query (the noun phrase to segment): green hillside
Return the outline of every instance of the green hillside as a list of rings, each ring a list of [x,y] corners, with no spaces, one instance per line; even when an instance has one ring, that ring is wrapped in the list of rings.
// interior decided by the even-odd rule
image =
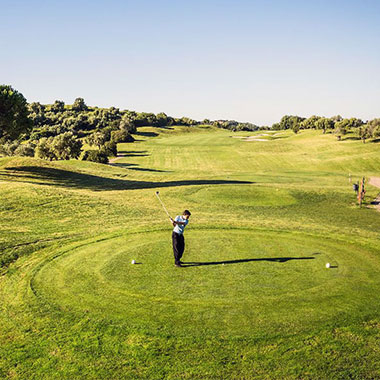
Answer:
[[[359,209],[349,178],[356,182],[363,177],[380,176],[380,151],[378,143],[363,143],[348,137],[338,142],[335,136],[317,131],[303,131],[296,135],[291,131],[233,132],[206,126],[183,127],[140,127],[134,144],[118,144],[118,158],[109,165],[77,160],[49,162],[32,158],[10,157],[0,159],[0,378],[43,379],[358,379],[380,378],[379,340],[380,336],[380,262],[379,239],[380,214],[371,204],[379,190],[367,184],[364,206]],[[155,195],[157,189],[173,217],[188,208],[192,214],[186,233],[185,268],[175,268],[171,246],[171,227]],[[133,258],[139,265],[130,265]]]

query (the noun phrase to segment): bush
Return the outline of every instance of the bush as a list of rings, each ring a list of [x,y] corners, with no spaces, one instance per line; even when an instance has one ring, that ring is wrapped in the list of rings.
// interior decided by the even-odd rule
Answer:
[[[81,155],[82,142],[75,137],[71,131],[55,136],[52,142],[52,146],[54,153],[58,159],[62,159],[67,160],[71,158],[79,159],[77,158]]]
[[[88,150],[84,152],[82,159],[82,160],[95,162],[99,163],[108,164],[109,161],[106,152],[97,150]]]
[[[36,156],[43,159],[54,160],[62,159],[67,160],[71,158],[77,159],[80,155],[82,146],[82,142],[75,137],[71,132],[66,132],[55,137],[43,138],[42,137],[39,141],[35,151]]]
[[[16,154],[16,151],[19,146],[19,142],[17,141],[8,141],[0,145],[0,155],[7,156],[12,156]]]
[[[99,131],[93,133],[87,137],[86,142],[91,146],[96,146],[100,149],[104,144],[107,140],[105,134]]]
[[[113,141],[106,141],[102,150],[103,151],[109,156],[117,156],[117,144]]]
[[[132,116],[128,113],[126,113],[122,118],[120,121],[119,125],[119,129],[125,131],[129,133],[136,133],[136,124],[137,120],[134,120],[133,116]],[[144,122],[142,122],[142,125],[144,125]]]
[[[131,134],[125,130],[117,130],[111,132],[111,141],[117,143],[134,142],[135,140]]]
[[[27,144],[23,144],[19,145],[15,151],[15,155],[21,156],[34,157],[35,151],[35,144],[31,143],[25,143]]]
[[[57,158],[54,152],[53,145],[53,139],[54,138],[51,137],[47,138],[42,138],[40,139],[36,148],[35,153],[38,158],[52,160],[57,159]]]

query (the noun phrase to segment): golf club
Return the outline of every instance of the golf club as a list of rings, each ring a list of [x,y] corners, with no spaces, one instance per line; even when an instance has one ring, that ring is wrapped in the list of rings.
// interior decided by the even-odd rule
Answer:
[[[155,193],[163,208],[166,213],[170,219],[172,219],[167,210],[159,195],[159,191],[156,191]]]

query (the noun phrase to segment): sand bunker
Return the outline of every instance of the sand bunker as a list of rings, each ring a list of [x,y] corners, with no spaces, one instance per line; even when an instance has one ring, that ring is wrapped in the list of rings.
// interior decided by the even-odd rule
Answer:
[[[247,141],[263,141],[267,142],[271,140],[257,138],[256,136],[250,136],[252,137],[248,137],[244,140]]]
[[[230,137],[244,140],[245,141],[264,141],[266,142],[271,140],[266,139],[262,139],[258,137],[265,136],[271,136],[268,134],[258,134],[260,135],[250,136],[228,136]]]

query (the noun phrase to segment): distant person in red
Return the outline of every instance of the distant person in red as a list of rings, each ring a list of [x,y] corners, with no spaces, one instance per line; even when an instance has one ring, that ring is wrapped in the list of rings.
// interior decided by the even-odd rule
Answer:
[[[174,226],[172,234],[172,240],[175,263],[175,267],[181,267],[182,265],[181,259],[183,255],[185,246],[184,236],[183,233],[186,226],[189,222],[189,217],[190,219],[191,214],[189,210],[185,210],[182,215],[178,215],[174,220],[170,218],[173,226]]]

